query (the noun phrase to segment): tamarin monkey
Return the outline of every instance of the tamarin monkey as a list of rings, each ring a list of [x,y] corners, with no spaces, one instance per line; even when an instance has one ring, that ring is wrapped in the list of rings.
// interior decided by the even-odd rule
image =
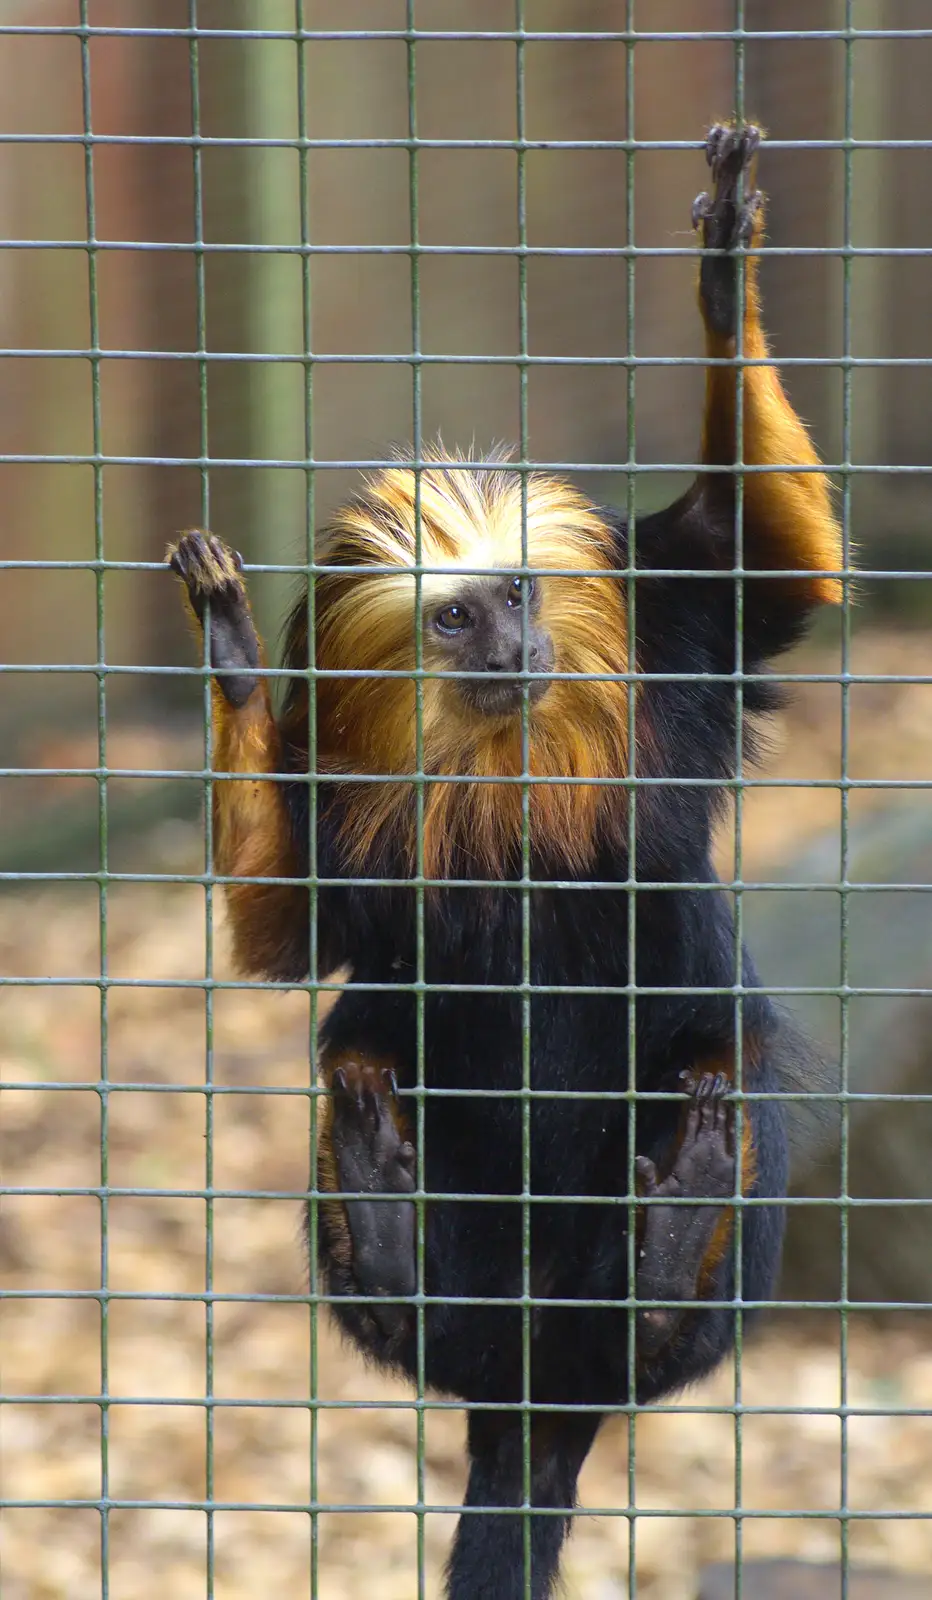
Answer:
[[[708,358],[700,474],[671,507],[640,519],[630,542],[625,521],[550,474],[517,471],[438,455],[416,471],[399,464],[374,476],[328,527],[315,586],[315,676],[309,676],[306,593],[290,617],[283,663],[295,673],[276,719],[238,559],[211,533],[187,532],[169,553],[198,623],[209,632],[215,770],[213,790],[215,869],[226,877],[234,951],[244,973],[299,983],[309,975],[309,711],[316,722],[317,973],[353,971],[321,1031],[322,1125],[316,1180],[320,1202],[320,1264],[341,1324],[370,1357],[413,1377],[419,1369],[418,1290],[426,1383],[468,1403],[469,1484],[448,1567],[449,1600],[543,1600],[552,1594],[581,1468],[607,1410],[633,1398],[647,1403],[708,1373],[732,1344],[736,1283],[745,1302],[772,1296],[782,1243],[788,1139],[778,1093],[806,1084],[806,1049],[761,989],[709,857],[721,789],[753,745],[748,719],[775,706],[764,664],[798,640],[815,606],[840,602],[841,538],[825,473],[767,355],[754,256],[764,211],[753,179],[759,130],[727,124],[707,138],[713,189],[693,206],[700,243],[699,297]],[[530,941],[529,1151],[523,1145],[524,903]],[[416,872],[423,872],[423,1062],[418,1069]],[[418,809],[415,608],[421,605],[423,803]],[[521,888],[524,771],[532,888]],[[775,1202],[743,1209],[739,1253],[733,1240],[738,1196]],[[632,1151],[627,1088],[654,1093],[636,1104]],[[741,565],[741,645],[737,645],[735,564]],[[416,1146],[416,1095],[423,1096],[423,1140]],[[737,353],[749,359],[738,404]],[[628,673],[638,674],[632,729]],[[423,1211],[423,1282],[416,1238]],[[736,502],[736,464],[749,470]]]

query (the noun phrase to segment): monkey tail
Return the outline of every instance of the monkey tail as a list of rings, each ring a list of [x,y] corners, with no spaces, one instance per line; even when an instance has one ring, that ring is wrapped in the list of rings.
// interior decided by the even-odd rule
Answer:
[[[449,1600],[526,1600],[526,1569],[529,1561],[531,1600],[549,1600],[555,1591],[561,1551],[570,1527],[570,1513],[575,1505],[578,1476],[602,1419],[592,1414],[543,1414],[533,1417],[530,1444],[530,1506],[549,1514],[521,1513],[526,1501],[524,1433],[520,1414],[473,1411],[469,1415],[468,1438],[470,1469],[466,1496],[447,1570]]]

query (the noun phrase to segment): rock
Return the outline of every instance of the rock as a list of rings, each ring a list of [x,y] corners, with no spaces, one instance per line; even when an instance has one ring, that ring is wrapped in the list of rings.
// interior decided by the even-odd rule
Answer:
[[[742,1600],[841,1600],[842,1591],[841,1567],[792,1561],[743,1562]],[[859,1570],[849,1567],[846,1600],[918,1600],[929,1595],[929,1581],[913,1576],[880,1569]],[[706,1569],[701,1576],[697,1600],[735,1600],[735,1568],[730,1564],[717,1564]]]
[[[880,992],[852,996],[849,1002],[849,1085],[852,1092],[887,1094],[891,1099],[852,1103],[849,1116],[848,1193],[862,1203],[849,1208],[849,1292],[852,1298],[870,1301],[927,1301],[932,1298],[932,1254],[928,1247],[928,1209],[915,1202],[932,1200],[928,1152],[932,1138],[932,1101],[895,1099],[899,1095],[928,1096],[932,1090],[932,996],[883,994],[884,989],[929,989],[932,978],[932,920],[929,890],[896,885],[932,885],[932,810],[927,799],[897,796],[850,828],[848,878],[852,884],[886,884],[892,887],[848,895],[848,984]],[[765,985],[833,986],[841,981],[839,896],[822,891],[749,891],[745,895],[745,930]],[[840,1294],[840,1207],[824,1204],[791,1209],[782,1290],[791,1299],[835,1300]],[[802,1119],[793,1192],[799,1197],[833,1199],[840,1194],[839,1118],[831,1109],[821,1124]],[[770,874],[770,881],[819,885],[839,882],[839,836],[836,828]],[[825,995],[788,1000],[787,1004],[831,1058],[839,1052],[839,999]],[[863,1203],[873,1197],[906,1204],[874,1207]]]

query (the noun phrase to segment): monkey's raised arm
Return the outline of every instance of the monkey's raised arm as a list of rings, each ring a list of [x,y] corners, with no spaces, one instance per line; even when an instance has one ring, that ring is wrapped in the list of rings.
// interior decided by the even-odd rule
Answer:
[[[300,980],[307,974],[308,902],[306,875],[284,784],[268,776],[286,772],[287,752],[272,709],[267,680],[261,673],[264,653],[253,620],[238,557],[215,536],[196,530],[184,534],[168,553],[171,567],[183,581],[189,611],[201,640],[209,604],[210,662],[221,674],[211,680],[212,768],[218,773],[238,774],[235,778],[217,778],[213,784],[213,868],[221,877],[299,879],[301,883],[234,883],[226,888],[235,962],[242,972],[280,980]]]
[[[641,564],[730,569],[739,555],[745,571],[813,573],[809,576],[745,580],[745,616],[751,650],[765,655],[791,641],[808,612],[818,603],[839,603],[843,586],[837,573],[842,564],[842,540],[828,481],[811,440],[785,393],[776,366],[764,363],[770,352],[761,319],[758,255],[745,255],[740,351],[737,335],[742,312],[737,251],[757,249],[763,239],[764,199],[753,186],[761,134],[756,127],[717,126],[708,134],[707,157],[713,180],[712,193],[698,195],[692,213],[703,249],[732,253],[702,256],[699,277],[699,304],[705,328],[707,357],[720,364],[707,367],[701,461],[710,468],[758,467],[811,469],[754,471],[743,474],[742,541],[737,545],[736,471],[701,471],[693,487],[675,505],[637,524]],[[739,430],[738,369],[745,360],[743,369]],[[717,589],[724,599],[728,585],[718,582]]]

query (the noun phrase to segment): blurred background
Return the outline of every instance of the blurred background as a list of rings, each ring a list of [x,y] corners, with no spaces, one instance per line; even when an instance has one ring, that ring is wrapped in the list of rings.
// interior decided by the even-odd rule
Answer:
[[[301,1503],[395,1505],[416,1495],[414,1414],[403,1410],[325,1410],[312,1436],[308,1396],[364,1402],[406,1395],[360,1365],[302,1305],[241,1297],[303,1293],[297,1200],[308,1174],[309,997],[220,991],[208,1020],[203,992],[169,985],[226,969],[222,925],[209,940],[203,888],[157,880],[203,868],[201,808],[202,694],[196,681],[152,670],[193,660],[173,586],[156,566],[175,530],[206,519],[255,564],[302,564],[318,524],[354,484],[351,462],[377,459],[415,434],[413,340],[421,340],[421,433],[478,450],[521,436],[517,49],[513,38],[454,38],[515,27],[506,0],[416,0],[413,70],[418,153],[411,155],[407,40],[321,35],[406,28],[400,0],[87,0],[5,0],[0,19],[0,975],[0,1026],[2,1178],[0,1352],[0,1496],[37,1504],[2,1511],[4,1596],[96,1596],[107,1562],[118,1597],[206,1594],[205,1495],[234,1506],[211,1519],[217,1596],[307,1591],[318,1560],[320,1596],[407,1600],[416,1590],[416,1519],[403,1513],[322,1513],[316,1547]],[[797,683],[766,769],[795,787],[746,792],[739,868],[745,882],[812,886],[743,892],[745,922],[767,982],[873,991],[793,1003],[867,1100],[799,1142],[797,1196],[854,1198],[843,1226],[838,1205],[794,1209],[783,1294],[815,1307],[781,1314],[744,1355],[744,1505],[747,1554],[836,1558],[839,1521],[801,1514],[851,1507],[854,1557],[928,1574],[932,1531],[923,1519],[932,1489],[929,1212],[932,809],[930,638],[932,130],[928,112],[932,30],[925,0],[882,0],[746,0],[745,28],[778,27],[796,38],[748,37],[743,53],[744,103],[777,142],[763,158],[773,253],[763,265],[767,325],[790,392],[830,464],[853,463],[845,502],[861,568],[856,603],[787,663]],[[612,252],[690,248],[690,205],[707,174],[697,140],[735,105],[736,49],[729,39],[600,39],[625,24],[669,34],[734,27],[733,0],[526,0],[523,64],[526,227],[527,259],[527,443],[532,460],[569,464],[588,493],[625,504],[630,445],[640,508],[672,498],[697,450],[702,370],[673,364],[626,370],[623,357],[698,357],[702,347],[689,257]],[[644,1600],[695,1600],[703,1567],[734,1552],[735,1422],[686,1406],[637,1421],[637,1508],[636,1567]],[[582,1521],[568,1560],[569,1592],[597,1600],[628,1595],[628,1518]],[[453,1505],[462,1491],[460,1417],[427,1416],[426,1500]],[[628,1505],[627,1432],[612,1426],[586,1470],[584,1504]],[[296,578],[268,572],[252,579],[261,624],[273,637]],[[431,1595],[453,1522],[438,1513],[425,1524]],[[732,1369],[690,1398],[693,1405],[730,1405]],[[114,1509],[103,1555],[98,1509],[103,1461]],[[695,148],[611,149],[628,135]],[[734,831],[723,831],[722,870],[735,868]],[[412,268],[412,169],[421,255]],[[207,1172],[226,1198],[198,1200]],[[204,1285],[234,1297],[204,1309]],[[108,868],[116,881],[64,881]],[[824,1310],[845,1293],[863,1309]]]

